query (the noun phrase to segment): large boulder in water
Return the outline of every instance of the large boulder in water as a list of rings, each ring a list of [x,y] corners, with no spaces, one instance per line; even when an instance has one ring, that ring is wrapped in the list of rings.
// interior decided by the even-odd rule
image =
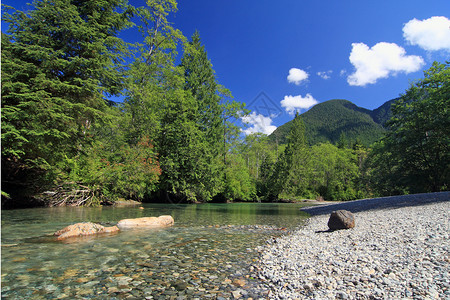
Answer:
[[[57,240],[61,240],[73,237],[87,236],[91,235],[95,235],[105,233],[114,233],[119,231],[119,228],[117,226],[107,227],[94,223],[90,222],[84,222],[82,223],[77,223],[66,227],[54,233],[57,238]]]
[[[168,215],[162,215],[164,216],[154,217],[146,217],[131,219],[124,219],[119,221],[117,225],[120,229],[124,228],[147,227],[166,227],[171,226],[174,224],[174,220],[172,216]]]
[[[336,211],[333,211],[330,216],[328,223],[329,230],[349,229],[354,227],[355,225],[355,220],[354,216],[350,211],[344,210],[340,210]]]

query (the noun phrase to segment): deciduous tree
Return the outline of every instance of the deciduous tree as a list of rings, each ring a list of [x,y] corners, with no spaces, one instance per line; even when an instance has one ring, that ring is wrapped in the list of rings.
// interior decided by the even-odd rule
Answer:
[[[425,77],[411,86],[392,107],[392,119],[387,123],[388,131],[384,139],[376,147],[371,157],[372,183],[379,192],[385,194],[408,192],[412,193],[423,192],[435,192],[448,189],[448,184],[450,180],[450,69],[450,62],[442,63],[434,62],[431,68],[424,72]]]

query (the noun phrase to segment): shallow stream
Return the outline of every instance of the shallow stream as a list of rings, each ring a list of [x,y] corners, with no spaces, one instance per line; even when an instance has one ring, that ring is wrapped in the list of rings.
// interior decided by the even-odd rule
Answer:
[[[129,298],[142,299],[229,299],[234,297],[256,299],[265,297],[267,291],[256,288],[259,284],[251,275],[251,265],[258,256],[255,248],[269,238],[281,234],[302,224],[307,216],[299,210],[302,204],[276,204],[237,203],[231,204],[170,205],[144,204],[142,209],[135,207],[116,208],[112,207],[86,208],[75,207],[10,210],[2,211],[1,246],[1,273],[2,299],[122,299]],[[173,227],[161,229],[138,229],[122,231],[116,234],[72,239],[65,242],[56,242],[52,236],[54,232],[71,224],[90,221],[110,226],[125,218],[134,218],[160,215],[172,215],[176,221]]]

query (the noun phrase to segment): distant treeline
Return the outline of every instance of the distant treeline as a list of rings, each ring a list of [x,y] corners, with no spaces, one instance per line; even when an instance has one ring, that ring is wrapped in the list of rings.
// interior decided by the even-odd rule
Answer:
[[[256,134],[242,138],[240,128],[233,122],[246,112],[244,104],[232,100],[230,91],[219,84],[198,32],[188,39],[168,21],[168,16],[178,11],[175,0],[149,0],[146,7],[134,7],[125,0],[100,1],[43,0],[33,2],[34,8],[26,13],[4,6],[2,20],[9,24],[8,32],[2,34],[2,115],[2,206],[7,207],[31,205],[96,205],[115,202],[119,197],[141,201],[154,200],[197,202],[235,200],[245,201],[323,197],[332,200],[348,200],[378,194],[406,193],[447,189],[449,180],[449,65],[436,63],[425,74],[425,78],[409,89],[394,105],[385,137],[371,148],[358,141],[346,142],[344,134],[336,143],[308,144],[301,115],[294,119],[285,143],[272,143],[267,136]],[[143,35],[140,43],[130,44],[119,38],[119,32],[136,26]],[[122,95],[124,101],[116,104],[106,99],[112,95]]]

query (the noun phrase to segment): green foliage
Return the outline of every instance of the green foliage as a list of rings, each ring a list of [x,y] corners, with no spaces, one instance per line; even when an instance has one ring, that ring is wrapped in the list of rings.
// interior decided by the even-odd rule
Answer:
[[[425,78],[420,80],[409,88],[392,107],[392,118],[387,124],[388,132],[381,142],[373,149],[368,166],[371,173],[371,184],[378,193],[383,194],[430,192],[435,192],[448,189],[448,184],[450,180],[450,114],[449,110],[450,98],[450,73],[449,62],[443,64],[434,62],[431,68],[424,72]]]
[[[158,181],[161,171],[154,148],[149,139],[145,137],[135,145],[124,144],[120,146],[97,143],[92,146],[86,158],[79,158],[71,161],[73,167],[70,171],[70,178],[76,181],[81,180],[90,186],[100,188],[104,196],[113,201],[119,198],[142,200],[152,192],[156,190]]]
[[[360,169],[358,165],[358,157],[362,157],[364,153],[362,149],[354,150],[344,148],[340,148],[328,143],[316,145],[311,148],[312,160],[311,158],[312,172],[309,178],[309,185],[316,195],[320,195],[327,200],[352,200],[364,197],[365,194],[360,187],[360,180],[361,176]]]
[[[192,161],[192,165],[186,168],[189,174],[195,174],[183,188],[187,192],[182,192],[192,201],[196,200],[209,201],[221,190],[223,183],[223,178],[224,166],[221,162],[223,124],[221,114],[222,114],[220,86],[216,81],[211,62],[208,60],[206,51],[201,43],[199,33],[195,32],[190,42],[184,44],[184,52],[181,62],[181,68],[184,72],[184,82],[183,87],[186,96],[190,99],[191,103],[188,103],[186,108],[191,110],[190,115],[182,122],[190,122],[190,135],[195,139],[189,142],[189,149],[186,154]],[[174,177],[172,186],[177,185],[179,182],[189,178],[189,175],[180,174],[179,178]],[[176,122],[169,125],[178,126]],[[174,115],[175,118],[180,116]]]
[[[274,155],[266,156],[261,163],[260,167],[259,176],[257,183],[257,188],[258,196],[263,199],[270,201],[275,200],[278,196],[273,184],[274,184],[273,179],[275,173],[275,169],[277,161],[277,157]]]
[[[333,144],[337,144],[343,133],[350,144],[358,138],[364,146],[368,146],[382,137],[385,131],[383,125],[389,115],[389,107],[391,102],[388,102],[376,110],[372,111],[358,107],[352,103],[346,100],[331,100],[319,104],[302,114],[306,130],[306,136],[310,145],[329,142]],[[276,129],[270,136],[271,142],[282,144],[287,142],[287,136],[292,125],[292,120]]]
[[[180,31],[172,27],[166,18],[177,11],[177,3],[172,0],[153,0],[147,2],[147,6],[137,8],[138,28],[142,36],[142,42],[135,45],[134,54],[134,60],[125,74],[127,90],[124,110],[131,115],[127,137],[130,142],[136,143],[141,137],[146,136],[157,137],[161,129],[161,119],[165,109],[164,95],[167,91],[179,86],[183,80],[180,76],[180,70],[174,66],[174,61],[177,55],[177,48],[179,44],[185,42],[185,38]]]
[[[199,33],[196,31],[193,35],[190,42],[185,45],[185,51],[181,61],[181,65],[184,69],[185,75],[185,82],[184,89],[190,91],[192,95],[196,100],[197,104],[197,121],[199,128],[204,134],[206,141],[210,144],[213,156],[218,155],[222,138],[222,120],[221,116],[222,110],[220,103],[220,87],[216,80],[213,68],[211,62],[208,60],[206,51],[201,43]]]
[[[256,180],[258,180],[260,176],[260,171],[262,163],[267,160],[269,161],[273,161],[276,159],[275,154],[275,150],[273,145],[269,143],[268,136],[264,134],[260,133],[255,133],[246,136],[243,142],[238,149],[246,161],[247,168],[251,176]]]
[[[274,168],[274,172],[271,177],[271,181],[273,184],[270,194],[276,197],[283,194],[283,197],[289,197],[308,194],[308,187],[306,178],[310,167],[310,155],[305,134],[305,126],[302,119],[297,113],[294,119],[288,136],[287,145],[284,151],[280,156]]]
[[[226,154],[229,148],[228,144],[233,140],[233,133],[238,131],[227,119],[236,116],[238,108],[242,110],[241,105],[236,105],[232,102],[220,104],[223,98],[231,96],[229,92],[217,83],[212,67],[198,33],[193,34],[191,41],[187,42],[180,32],[173,28],[167,20],[168,14],[176,11],[176,3],[172,1],[156,1],[147,7],[139,9],[142,25],[140,29],[144,37],[144,42],[138,49],[135,61],[128,72],[128,94],[124,107],[131,117],[127,140],[132,141],[144,135],[155,137],[155,145],[158,152],[162,172],[158,189],[163,193],[169,193],[174,197],[189,201],[209,201],[216,195],[224,191],[225,161]],[[175,66],[176,50],[181,43],[184,49],[180,66]]]
[[[233,163],[227,169],[227,183],[231,183],[229,176],[236,177],[237,175],[230,174],[230,167],[236,172],[241,172],[240,178],[245,178],[245,180],[241,180],[241,185],[247,187],[243,190],[249,194],[244,193],[238,198],[242,200],[259,200],[268,194],[270,185],[271,185],[270,178],[276,159],[276,153],[274,145],[270,144],[267,135],[259,133],[247,135],[241,143],[237,144],[232,154]],[[237,156],[239,156],[239,167],[246,169],[239,171],[236,167]],[[249,181],[246,176],[251,176]]]
[[[44,173],[44,177],[54,180],[60,171],[57,167],[66,157],[73,158],[83,152],[93,140],[91,129],[93,125],[104,118],[105,103],[102,94],[115,94],[123,88],[120,70],[121,66],[120,61],[127,51],[127,45],[116,36],[119,31],[130,26],[131,9],[121,0],[110,1],[101,5],[96,1],[43,0],[34,2],[34,9],[27,14],[19,11],[4,10],[3,20],[9,24],[8,35],[2,34],[2,150],[3,174],[23,174],[17,178],[28,185],[38,173]],[[34,188],[41,188],[36,183]],[[7,185],[12,181],[6,179]]]
[[[355,143],[352,150],[346,147],[345,137],[341,138],[341,148],[328,143],[319,144],[312,146],[308,146],[305,135],[305,126],[301,118],[298,114],[293,121],[289,135],[287,146],[276,162],[271,159],[266,159],[261,166],[260,192],[269,200],[279,198],[293,200],[322,197],[328,200],[351,200],[363,197],[367,194],[362,191],[361,170],[366,154],[364,147],[359,143]]]
[[[374,144],[374,145],[370,152],[367,160],[364,165],[365,173],[367,173],[367,185],[373,190],[375,194],[383,196],[394,195],[409,194],[408,190],[404,184],[402,184],[403,178],[403,173],[399,169],[399,164],[392,164],[395,159],[393,153],[386,147],[384,139]]]
[[[277,129],[270,137],[262,134],[249,135],[242,139],[242,131],[235,121],[249,112],[243,103],[232,101],[231,93],[218,83],[212,64],[197,32],[188,40],[168,20],[177,10],[176,0],[149,0],[144,7],[133,8],[124,0],[101,1],[87,0],[42,0],[34,2],[34,9],[27,13],[4,10],[3,20],[10,25],[7,34],[2,34],[2,200],[14,201],[19,196],[18,191],[54,201],[54,205],[62,203],[95,205],[123,197],[142,201],[165,193],[189,201],[209,201],[215,197],[242,201],[313,198],[321,196],[328,200],[349,200],[367,196],[368,187],[381,194],[444,190],[449,186],[449,71],[448,64],[434,64],[423,79],[410,88],[391,108],[392,100],[372,112],[344,100],[335,100],[322,103]],[[142,35],[142,42],[130,46],[117,36],[120,31],[132,26],[132,17]],[[392,114],[392,119],[386,125],[389,130],[385,138],[374,146],[367,164],[367,147],[385,133],[384,123]],[[105,96],[115,95],[125,93],[124,103],[106,106]],[[132,57],[128,66],[124,64],[126,57]]]
[[[400,98],[396,98],[396,99],[389,100],[379,107],[371,112],[371,115],[373,119],[377,124],[381,124],[384,128],[386,126],[386,122],[390,120],[392,116],[392,105]]]
[[[187,93],[183,90],[178,90],[173,93],[169,93],[165,95],[165,101],[167,106],[165,115],[161,121],[162,130],[158,140],[158,150],[160,154],[161,167],[163,171],[162,176],[161,188],[176,195],[186,197],[190,201],[194,201],[199,196],[197,188],[201,187],[196,185],[202,174],[198,171],[202,163],[200,159],[202,148],[200,137],[200,132],[197,127],[194,118],[196,111],[196,104],[194,99]]]
[[[225,186],[223,196],[227,199],[245,201],[254,201],[256,198],[256,186],[252,178],[246,165],[245,161],[241,155],[237,154],[230,154],[228,157],[225,180]]]
[[[252,182],[252,188],[239,188],[237,192],[237,181],[241,185],[246,186],[250,182],[245,179],[249,170],[241,170],[238,168],[246,168],[243,163],[242,165],[243,153],[236,153],[236,150],[242,149],[240,142],[241,128],[233,122],[249,112],[245,108],[245,103],[242,103],[230,100],[231,96],[230,92],[224,88],[220,88],[220,93],[224,99],[221,104],[222,116],[222,131],[222,149],[221,153],[222,157],[222,164],[224,172],[222,192],[219,194],[228,200],[232,199],[233,195],[239,195],[239,199],[244,200],[249,199],[247,194],[243,193],[246,192],[253,193],[254,182]],[[237,172],[242,174],[233,174],[233,172]],[[235,156],[241,156],[238,158]]]

